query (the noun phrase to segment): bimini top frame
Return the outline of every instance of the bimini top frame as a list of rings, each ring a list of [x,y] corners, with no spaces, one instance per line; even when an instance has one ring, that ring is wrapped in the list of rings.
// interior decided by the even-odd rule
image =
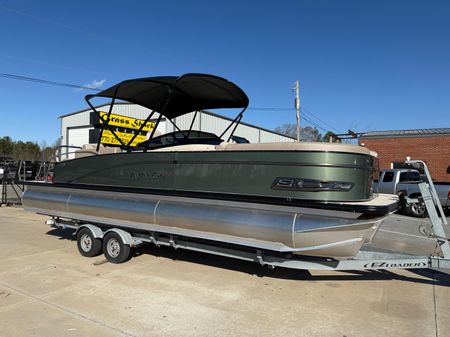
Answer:
[[[106,121],[102,125],[99,140],[97,146],[97,152],[105,126],[116,137],[123,147],[129,149],[136,136],[140,133],[149,120],[153,117],[154,113],[158,112],[159,116],[150,136],[151,139],[163,115],[179,130],[171,119],[191,112],[209,109],[232,108],[243,108],[238,115],[219,137],[221,137],[235,124],[229,139],[230,139],[241,120],[244,112],[249,104],[249,99],[242,89],[225,79],[214,75],[192,73],[179,76],[168,76],[152,77],[126,80],[96,94],[87,95],[85,99],[94,112],[101,116],[89,100],[95,97],[103,97],[112,99]],[[137,104],[152,110],[152,111],[133,138],[126,144],[121,140],[109,125],[110,116],[116,99],[126,101]]]

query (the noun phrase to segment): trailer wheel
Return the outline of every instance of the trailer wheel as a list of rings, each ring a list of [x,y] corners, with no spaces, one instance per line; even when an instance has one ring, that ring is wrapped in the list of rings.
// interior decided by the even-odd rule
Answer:
[[[131,258],[131,249],[129,245],[124,244],[122,238],[115,232],[110,232],[105,235],[103,242],[103,252],[106,258],[109,262],[117,264],[125,262]]]
[[[427,214],[427,212],[425,204],[422,197],[421,196],[417,196],[418,202],[416,203],[411,203],[407,208],[408,214],[409,212],[412,216],[420,218],[424,218]]]
[[[77,246],[79,251],[82,256],[88,257],[92,257],[100,255],[102,251],[102,244],[101,239],[95,238],[92,232],[87,228],[82,228],[77,234]]]

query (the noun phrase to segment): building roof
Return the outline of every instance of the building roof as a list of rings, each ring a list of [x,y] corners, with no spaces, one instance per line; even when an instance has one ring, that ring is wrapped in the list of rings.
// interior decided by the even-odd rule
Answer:
[[[360,138],[389,138],[412,137],[426,137],[435,136],[450,135],[450,128],[431,128],[429,129],[420,129],[398,130],[376,131],[365,132],[367,133],[361,133]]]
[[[239,124],[241,125],[245,125],[251,127],[252,127],[274,134],[295,140],[295,138],[289,136],[278,132],[254,125],[244,122],[241,121]],[[230,118],[229,117],[217,114],[209,111],[203,110],[202,109],[202,113],[227,120],[230,122],[234,120]],[[62,115],[58,117],[60,119],[88,111],[92,111],[92,109],[90,108],[86,108],[81,110],[66,114]],[[117,102],[113,105],[135,105],[134,103],[124,102]],[[101,104],[97,106],[95,106],[96,109],[102,107],[108,106],[111,104],[107,103],[104,103],[106,104]]]

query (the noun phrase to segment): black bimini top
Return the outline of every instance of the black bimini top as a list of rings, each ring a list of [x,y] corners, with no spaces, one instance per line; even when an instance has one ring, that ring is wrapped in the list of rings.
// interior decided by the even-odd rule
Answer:
[[[94,97],[104,97],[122,100],[137,104],[150,109],[156,111],[170,119],[183,115],[190,112],[208,109],[231,108],[242,108],[245,110],[249,103],[248,97],[239,87],[225,79],[214,75],[190,73],[178,77],[174,76],[170,76],[152,77],[126,80],[115,85],[96,94],[86,96],[87,101]]]

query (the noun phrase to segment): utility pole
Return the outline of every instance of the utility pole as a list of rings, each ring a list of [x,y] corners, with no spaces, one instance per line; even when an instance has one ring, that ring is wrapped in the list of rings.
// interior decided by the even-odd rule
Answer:
[[[300,81],[296,80],[294,89],[295,91],[295,101],[296,117],[297,125],[296,123],[297,142],[300,142],[301,140],[300,129],[300,107],[299,88],[299,82]]]

